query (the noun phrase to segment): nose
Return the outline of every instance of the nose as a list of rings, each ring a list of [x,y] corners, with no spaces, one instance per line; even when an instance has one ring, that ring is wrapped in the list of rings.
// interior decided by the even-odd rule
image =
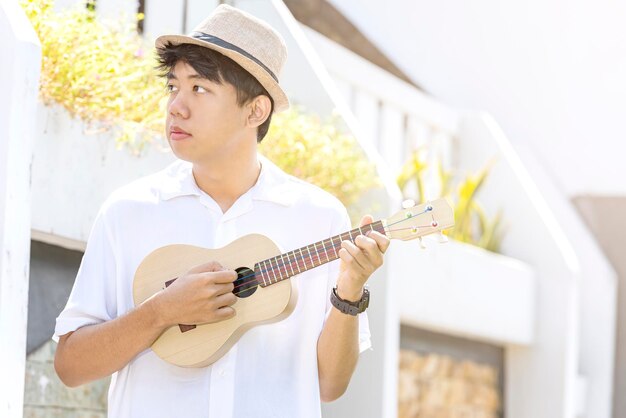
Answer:
[[[189,118],[189,109],[186,103],[185,98],[183,93],[179,91],[175,94],[171,96],[168,102],[168,111],[171,116],[179,117],[184,118]]]

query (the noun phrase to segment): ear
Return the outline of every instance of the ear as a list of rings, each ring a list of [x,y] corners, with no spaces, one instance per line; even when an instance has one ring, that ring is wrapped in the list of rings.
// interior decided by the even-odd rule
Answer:
[[[263,95],[259,95],[252,99],[248,104],[249,113],[248,114],[247,121],[250,126],[255,128],[261,125],[266,121],[269,116],[271,112],[271,101],[268,96]]]

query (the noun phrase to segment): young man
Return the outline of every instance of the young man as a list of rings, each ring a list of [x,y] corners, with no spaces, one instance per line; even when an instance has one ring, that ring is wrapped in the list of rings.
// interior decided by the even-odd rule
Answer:
[[[166,132],[172,151],[180,159],[162,171],[138,180],[112,193],[97,215],[68,305],[58,318],[54,337],[59,339],[55,361],[56,372],[67,386],[76,386],[113,374],[109,394],[109,416],[118,418],[193,417],[227,418],[232,417],[320,417],[320,401],[333,401],[345,392],[360,353],[370,345],[366,313],[350,315],[339,310],[365,298],[364,283],[380,264],[390,240],[375,232],[342,243],[339,263],[326,264],[291,278],[300,295],[293,313],[283,321],[251,328],[220,360],[205,368],[181,368],[163,361],[149,348],[165,329],[177,325],[221,322],[235,316],[234,271],[224,269],[216,259],[193,268],[171,285],[135,308],[132,298],[132,284],[135,271],[145,256],[155,249],[176,242],[207,248],[220,248],[244,234],[260,233],[269,237],[286,252],[352,229],[344,207],[332,195],[287,175],[269,161],[258,157],[256,147],[267,131],[272,112],[288,108],[288,101],[277,80],[287,54],[283,39],[265,23],[230,6],[221,5],[189,36],[162,36],[156,41],[161,68],[167,76],[169,93]],[[370,217],[363,217],[362,225],[372,222]]]

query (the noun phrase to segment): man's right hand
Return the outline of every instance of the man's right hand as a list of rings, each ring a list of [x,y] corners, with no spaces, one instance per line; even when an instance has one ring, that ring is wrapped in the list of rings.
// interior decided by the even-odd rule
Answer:
[[[222,321],[233,317],[236,313],[232,306],[237,298],[233,293],[233,283],[238,275],[232,270],[226,270],[218,263],[212,262],[194,267],[170,285],[127,313],[105,322],[86,326],[60,336],[55,356],[55,370],[65,385],[73,387],[107,376],[127,365],[138,354],[150,347],[166,328],[179,324],[198,324]]]
[[[164,327],[168,327],[180,324],[190,325],[219,322],[234,317],[236,313],[232,306],[238,298],[233,294],[234,282],[237,278],[237,273],[233,270],[227,270],[215,261],[196,266],[180,277],[165,289],[153,296],[151,301],[160,320]]]

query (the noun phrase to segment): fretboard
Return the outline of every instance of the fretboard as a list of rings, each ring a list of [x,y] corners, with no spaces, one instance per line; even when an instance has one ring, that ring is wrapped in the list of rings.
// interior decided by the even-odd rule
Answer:
[[[386,234],[381,220],[364,226],[309,245],[259,262],[255,265],[254,272],[260,285],[263,287],[271,285],[329,262],[338,259],[342,241],[349,241],[354,243],[354,239],[360,235],[364,235],[370,231],[376,231],[384,235]]]

